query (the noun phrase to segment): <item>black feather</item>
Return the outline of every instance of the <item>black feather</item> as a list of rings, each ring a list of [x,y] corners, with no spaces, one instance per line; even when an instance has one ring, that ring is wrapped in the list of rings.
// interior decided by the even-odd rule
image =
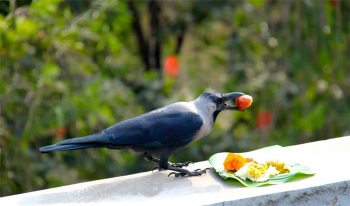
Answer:
[[[61,151],[72,150],[83,149],[93,147],[104,147],[109,144],[111,143],[111,142],[107,136],[103,135],[100,133],[96,134],[83,137],[74,138],[65,140],[53,145],[51,145],[39,148],[40,152],[42,153],[46,153],[56,151]]]

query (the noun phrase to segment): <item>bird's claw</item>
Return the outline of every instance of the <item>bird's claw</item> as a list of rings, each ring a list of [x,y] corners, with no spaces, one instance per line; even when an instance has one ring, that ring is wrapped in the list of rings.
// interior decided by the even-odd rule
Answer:
[[[156,166],[152,169],[152,173],[155,169],[156,170],[160,171],[163,170],[163,169],[157,166]]]
[[[206,168],[202,170],[200,169],[193,170],[196,172],[200,171],[204,173],[205,174],[207,170],[210,170],[212,168]]]
[[[170,166],[180,168],[189,166],[189,164],[194,164],[194,162],[190,161],[183,163],[174,163],[170,164]]]
[[[177,172],[173,172],[169,173],[168,177],[169,177],[174,174],[175,177],[181,177],[187,175],[185,173]]]
[[[187,173],[175,172],[171,172],[168,176],[169,178],[172,174],[173,175],[176,177],[182,177],[187,175],[190,176],[201,176],[202,174],[206,174],[206,170],[210,170],[212,168],[207,168],[202,170],[200,169],[195,170],[192,172]]]

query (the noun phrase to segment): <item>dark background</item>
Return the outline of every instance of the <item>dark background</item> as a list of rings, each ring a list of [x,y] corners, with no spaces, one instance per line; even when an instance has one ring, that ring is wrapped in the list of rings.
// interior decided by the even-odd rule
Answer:
[[[84,1],[62,0],[25,1],[14,0],[8,1],[0,0],[0,63],[1,67],[0,100],[1,175],[0,180],[1,196],[8,195],[151,170],[155,165],[128,151],[100,149],[91,149],[40,155],[38,148],[69,138],[82,136],[98,132],[118,122],[177,101],[191,101],[204,91],[215,90],[223,93],[237,91],[252,95],[255,100],[248,112],[225,112],[219,115],[213,131],[205,138],[175,153],[169,161],[176,162],[207,160],[213,154],[224,151],[241,152],[276,144],[286,146],[350,135],[350,114],[349,39],[350,1],[323,0],[287,1],[253,0],[243,1],[131,1],[106,0]]]

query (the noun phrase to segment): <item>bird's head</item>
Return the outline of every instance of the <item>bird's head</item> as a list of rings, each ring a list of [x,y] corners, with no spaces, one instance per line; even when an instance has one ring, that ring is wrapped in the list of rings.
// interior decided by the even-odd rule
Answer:
[[[240,111],[237,107],[232,105],[226,104],[227,101],[235,99],[245,94],[240,92],[235,92],[224,94],[219,93],[215,92],[205,92],[200,95],[198,99],[196,100],[203,110],[206,110],[213,118],[214,123],[215,121],[217,116],[221,111],[226,110],[236,110]]]

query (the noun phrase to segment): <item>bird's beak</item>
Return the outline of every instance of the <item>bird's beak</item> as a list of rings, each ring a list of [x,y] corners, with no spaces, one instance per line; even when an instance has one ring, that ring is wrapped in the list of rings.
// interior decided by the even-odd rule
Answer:
[[[243,95],[245,95],[244,93],[238,92],[231,92],[233,93],[222,94],[222,98],[224,102],[228,102],[227,101],[235,99]],[[222,110],[233,110],[242,111],[240,110],[239,110],[237,106],[235,106],[229,105],[225,103],[223,106]],[[245,111],[244,109],[243,111]]]

